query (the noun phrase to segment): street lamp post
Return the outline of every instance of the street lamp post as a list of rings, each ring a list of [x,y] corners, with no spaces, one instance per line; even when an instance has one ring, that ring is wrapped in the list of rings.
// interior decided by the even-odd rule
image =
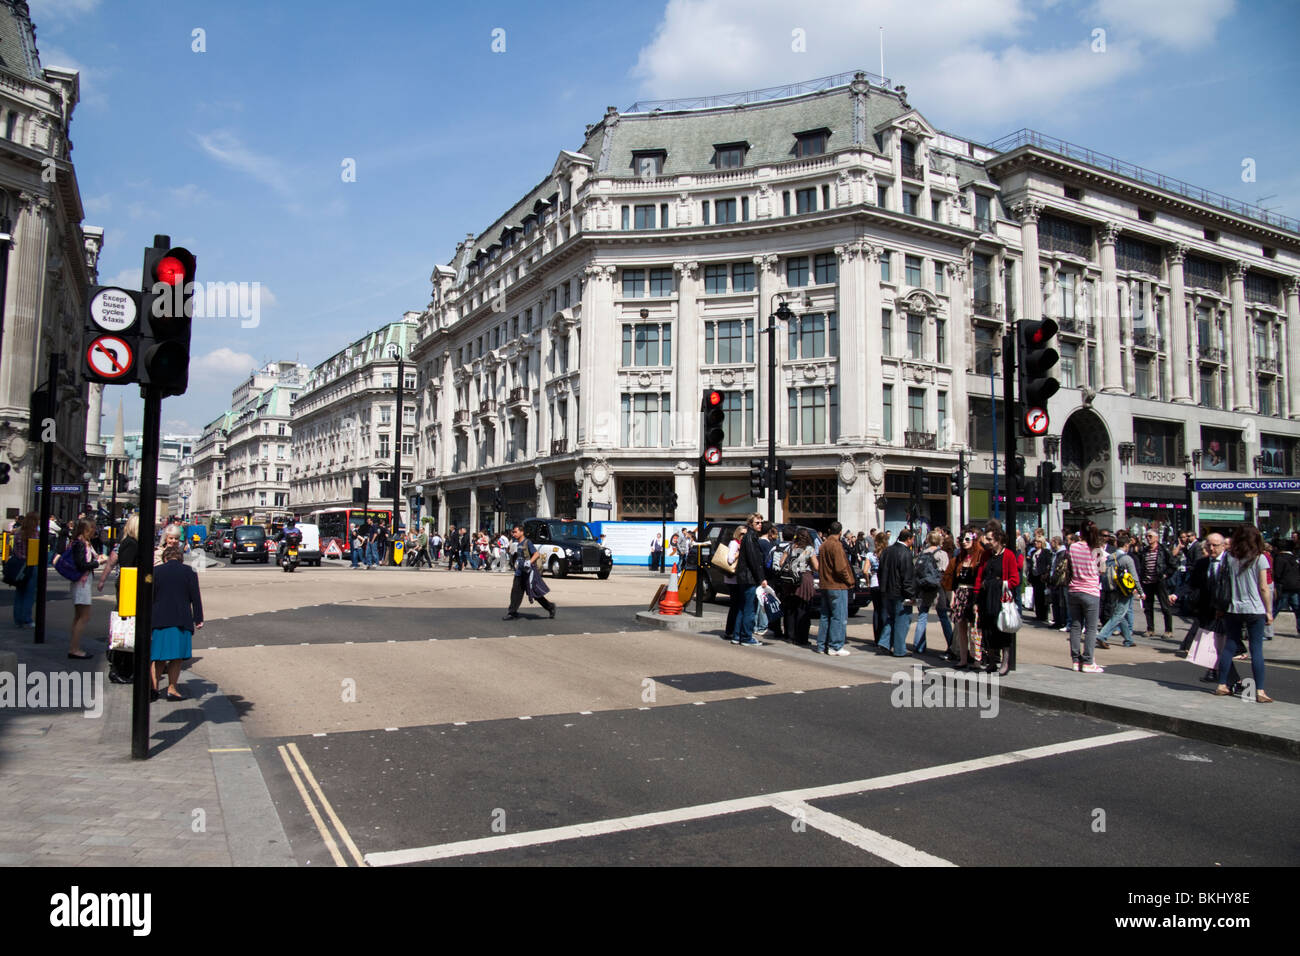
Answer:
[[[1000,510],[998,500],[998,455],[995,374],[996,361],[1002,354],[1000,348],[992,347],[990,354],[989,368],[990,382],[990,400],[992,420],[993,450],[993,506],[995,519],[1000,517]]]
[[[786,301],[785,293],[779,293],[772,298],[780,298],[780,304],[774,312],[770,312],[768,325],[764,332],[769,338],[768,361],[768,441],[767,470],[768,520],[775,523],[776,484],[777,464],[775,435],[776,415],[775,407],[776,395],[776,332],[778,328],[777,320],[788,322],[796,317]]]

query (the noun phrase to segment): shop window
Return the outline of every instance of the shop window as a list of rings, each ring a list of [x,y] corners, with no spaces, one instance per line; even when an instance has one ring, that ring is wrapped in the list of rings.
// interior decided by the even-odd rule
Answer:
[[[1134,419],[1134,430],[1137,460],[1139,464],[1146,465],[1181,466],[1183,462],[1183,428],[1181,423]]]
[[[1245,446],[1241,439],[1241,432],[1233,430],[1209,427],[1201,427],[1202,470],[1222,472],[1238,472],[1246,470],[1246,461]]]

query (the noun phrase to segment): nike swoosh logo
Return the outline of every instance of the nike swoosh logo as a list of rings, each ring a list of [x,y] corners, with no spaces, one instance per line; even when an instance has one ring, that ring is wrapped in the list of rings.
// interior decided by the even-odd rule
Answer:
[[[748,493],[743,493],[731,498],[724,498],[720,493],[718,500],[719,505],[725,506],[739,501],[744,498],[749,497]]]

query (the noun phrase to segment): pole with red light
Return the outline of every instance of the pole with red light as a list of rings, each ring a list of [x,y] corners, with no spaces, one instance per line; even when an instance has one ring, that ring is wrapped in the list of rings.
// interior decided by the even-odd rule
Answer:
[[[704,541],[706,473],[708,465],[719,465],[725,439],[725,411],[723,407],[725,397],[722,392],[714,389],[707,389],[703,392],[701,407],[703,421],[701,433],[702,445],[697,481],[697,527],[695,539],[697,572],[695,616],[702,617],[704,589],[708,568],[703,548]]]

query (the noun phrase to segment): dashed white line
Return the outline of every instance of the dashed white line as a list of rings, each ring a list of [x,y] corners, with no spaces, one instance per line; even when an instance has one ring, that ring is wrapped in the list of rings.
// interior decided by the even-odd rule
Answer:
[[[313,733],[312,736],[315,737],[324,737],[328,735],[325,733]]]
[[[591,715],[594,713],[591,711],[582,711],[578,713],[581,715]]]
[[[696,706],[703,706],[708,702],[704,701],[693,701],[692,703]]]
[[[462,722],[454,722],[453,726],[467,726],[468,722],[460,721]]]
[[[521,716],[517,718],[520,720],[529,720],[534,719],[530,716]]]
[[[387,727],[383,729],[386,731],[384,732],[394,732],[398,730],[400,728],[394,727]]]

